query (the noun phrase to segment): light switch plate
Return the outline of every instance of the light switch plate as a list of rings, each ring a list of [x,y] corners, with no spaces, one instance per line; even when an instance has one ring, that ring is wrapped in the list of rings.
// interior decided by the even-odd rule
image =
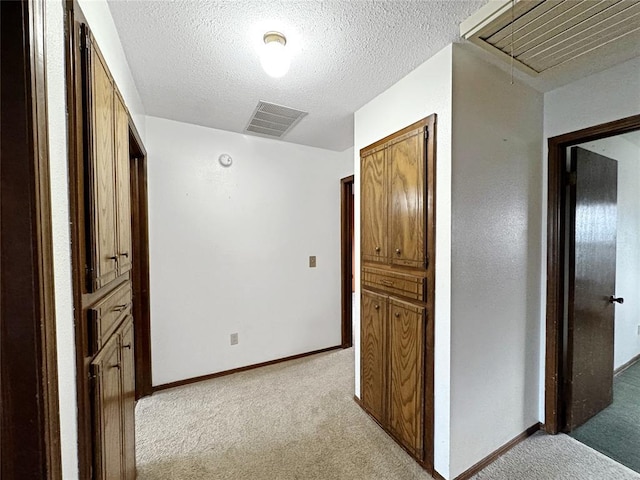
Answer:
[[[238,343],[238,333],[232,333],[230,336],[230,344],[233,345],[237,345]]]
[[[309,259],[309,267],[311,268],[315,268],[316,266],[316,256],[310,256]]]

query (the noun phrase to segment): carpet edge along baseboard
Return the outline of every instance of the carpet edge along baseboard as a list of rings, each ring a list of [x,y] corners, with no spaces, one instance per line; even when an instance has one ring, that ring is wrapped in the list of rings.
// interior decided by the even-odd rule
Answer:
[[[321,349],[272,360],[228,370],[205,375],[153,386],[153,393],[173,388],[200,382],[216,378],[259,368],[268,366],[284,362],[294,360],[343,348],[341,345],[338,345]]]
[[[542,424],[539,422],[533,425],[496,450],[461,474],[454,478],[456,480],[468,480],[482,470],[520,443],[538,431],[542,428]]]

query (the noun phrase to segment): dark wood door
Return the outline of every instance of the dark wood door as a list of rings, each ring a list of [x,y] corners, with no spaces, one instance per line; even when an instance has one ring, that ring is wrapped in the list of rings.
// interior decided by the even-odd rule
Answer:
[[[390,254],[393,264],[418,268],[426,267],[425,246],[425,223],[426,219],[424,207],[425,169],[424,130],[420,129],[400,137],[389,144],[387,153],[390,182],[389,191]]]
[[[136,471],[135,462],[135,402],[136,398],[135,385],[135,375],[134,336],[133,319],[130,317],[124,321],[121,335],[122,377],[122,397],[123,419],[123,450],[124,480],[134,480]]]
[[[362,292],[361,327],[361,401],[364,407],[381,423],[385,423],[386,410],[385,405],[386,401],[386,370],[387,366],[386,353],[387,296],[363,290]]]
[[[120,346],[120,335],[113,335],[110,340],[95,358],[91,365],[95,380],[93,396],[94,402],[96,441],[95,446],[94,467],[95,479],[100,480],[121,480],[123,476],[122,451],[122,386]]]
[[[390,298],[389,303],[389,360],[390,364],[389,375],[390,385],[389,412],[388,416],[390,429],[401,441],[408,448],[418,457],[422,457],[423,424],[424,326],[425,308]]]
[[[614,324],[615,308],[609,297],[615,296],[616,250],[617,161],[574,146],[571,151],[571,177],[574,184],[570,190],[569,255],[569,281],[567,366],[568,372],[566,389],[567,397],[566,428],[570,431],[583,423],[612,403],[614,359]]]
[[[361,253],[362,261],[383,262],[388,262],[387,239],[387,209],[386,185],[387,177],[386,172],[385,151],[383,147],[363,155],[361,159]]]
[[[91,138],[92,144],[91,179],[91,204],[89,210],[92,238],[91,244],[93,289],[97,290],[116,278],[117,274],[116,200],[115,191],[114,126],[114,90],[112,81],[107,69],[97,51],[93,48],[91,58],[92,71],[91,80],[91,101],[92,119]]]

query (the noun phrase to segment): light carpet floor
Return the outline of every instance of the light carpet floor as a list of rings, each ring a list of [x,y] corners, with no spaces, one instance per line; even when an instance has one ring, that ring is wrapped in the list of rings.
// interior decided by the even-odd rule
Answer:
[[[431,478],[357,406],[353,399],[354,371],[353,349],[331,352],[160,392],[139,401],[136,410],[136,431],[138,480],[176,479],[265,480],[427,480]],[[475,477],[479,479],[538,480],[564,479],[571,480],[636,480],[640,476],[597,452],[564,435],[552,436],[537,434],[519,445]]]

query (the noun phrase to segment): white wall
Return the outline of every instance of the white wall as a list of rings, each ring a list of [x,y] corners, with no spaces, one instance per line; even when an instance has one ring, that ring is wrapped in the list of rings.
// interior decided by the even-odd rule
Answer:
[[[618,161],[616,269],[616,295],[625,298],[624,304],[615,306],[615,316],[614,369],[622,366],[640,353],[640,336],[637,331],[640,324],[640,299],[637,294],[640,290],[640,147],[620,136],[615,136],[579,145],[583,148]]]
[[[79,4],[102,53],[112,75],[120,91],[143,142],[145,138],[145,113],[141,98],[137,89],[107,2],[103,0],[79,0]]]
[[[449,392],[450,332],[450,278],[451,160],[451,104],[452,46],[450,45],[413,71],[397,83],[355,112],[354,157],[355,181],[356,298],[360,298],[360,166],[359,153],[360,149],[433,113],[437,113],[436,218],[435,351],[435,406],[435,434],[434,457],[436,470],[447,479],[449,475]],[[360,303],[356,301],[354,321],[354,343],[356,350],[356,396],[360,395],[359,336]]]
[[[454,44],[453,70],[452,212],[451,325],[451,479],[460,474],[538,422],[540,298],[542,148],[543,95],[518,81],[511,85],[509,75],[480,59],[464,46]]]
[[[544,391],[545,327],[544,308],[546,308],[546,257],[547,253],[546,244],[547,178],[548,174],[547,143],[548,138],[635,115],[640,114],[640,90],[638,86],[640,79],[640,56],[620,65],[577,81],[546,93],[544,97],[543,188],[543,210],[544,214],[542,230],[541,292],[541,310],[542,314],[541,345],[540,355],[541,359],[540,400],[540,418],[544,418]]]
[[[55,304],[58,368],[62,470],[64,480],[78,478],[75,354],[75,336],[73,316],[73,302],[71,280],[71,263],[69,217],[66,105],[64,44],[64,15],[62,2],[47,2],[45,10],[45,27],[47,39],[46,63],[49,133],[49,143],[53,248],[54,260]]]
[[[351,173],[351,149],[341,153],[191,125],[147,116],[148,165],[153,383],[158,385],[339,345],[341,341],[340,284],[340,178]],[[229,153],[234,159],[232,167],[224,168],[217,162],[220,153]],[[239,345],[230,346],[230,333],[239,332]],[[317,268],[308,268],[309,255],[317,255]]]

